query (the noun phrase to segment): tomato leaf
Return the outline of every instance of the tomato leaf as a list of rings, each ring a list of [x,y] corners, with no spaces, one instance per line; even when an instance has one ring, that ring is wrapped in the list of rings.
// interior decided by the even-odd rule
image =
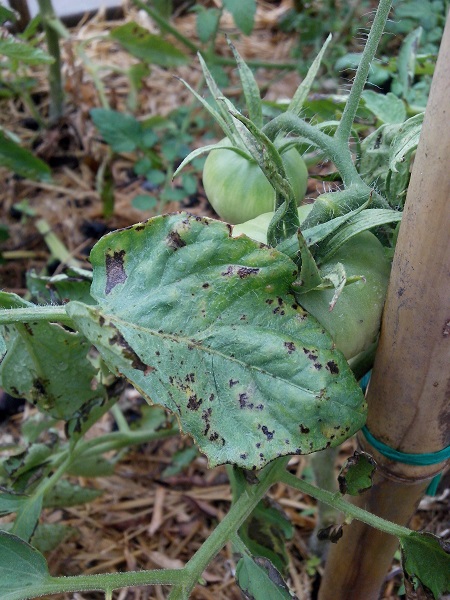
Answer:
[[[141,123],[136,120],[134,116],[125,114],[111,109],[95,108],[89,111],[93,121],[103,138],[111,147],[116,152],[131,152],[142,145],[143,131]]]
[[[316,321],[299,308],[290,292],[290,285],[297,275],[295,264],[285,255],[244,237],[233,239],[228,226],[222,222],[179,214],[161,216],[104,237],[94,248],[91,255],[94,272],[91,292],[99,304],[98,308],[71,301],[65,308],[78,328],[98,349],[109,366],[124,375],[149,401],[163,405],[176,414],[184,431],[191,435],[209,459],[210,465],[233,463],[249,469],[262,467],[276,456],[312,452],[341,442],[362,426],[366,415],[363,396],[342,354],[336,350],[330,337]]]
[[[33,598],[51,579],[44,556],[31,546],[16,536],[5,532],[0,531],[0,597],[4,600],[24,600],[28,598]]]
[[[244,61],[235,47],[227,37],[227,41],[232,51],[238,67],[241,83],[245,98],[249,118],[258,128],[262,128],[263,124],[262,110],[262,106],[259,88],[253,75],[252,71]]]
[[[376,464],[373,458],[368,454],[364,452],[355,451],[353,455],[347,459],[341,469],[338,477],[339,489],[342,494],[358,495],[372,486],[374,473],[376,469]]]
[[[297,89],[288,107],[288,111],[300,116],[304,103],[307,98],[315,78],[320,67],[321,62],[327,48],[333,36],[330,34],[325,41],[320,51],[310,67],[307,74]]]
[[[51,171],[48,165],[31,152],[8,137],[4,133],[0,131],[0,166],[3,166],[23,177],[33,179],[44,181],[50,181],[51,177]]]
[[[223,6],[233,15],[233,19],[237,27],[246,35],[250,35],[254,26],[254,20],[256,12],[256,0],[223,0]]]
[[[150,33],[144,28],[133,22],[130,22],[113,29],[109,35],[135,57],[146,62],[164,67],[173,67],[183,65],[187,63],[188,59],[184,53],[161,37]]]
[[[399,537],[402,550],[402,559],[404,570],[409,577],[416,577],[424,587],[431,590],[436,600],[444,594],[450,592],[450,549],[447,543],[435,536],[427,532],[423,533],[413,532],[408,535]]]
[[[0,379],[2,387],[13,396],[26,398],[44,412],[57,419],[70,419],[84,406],[89,405],[97,398],[103,399],[106,390],[99,383],[94,390],[91,384],[96,374],[96,370],[86,357],[91,346],[79,333],[70,331],[57,324],[40,321],[35,323],[10,325],[3,327],[3,334],[8,350],[6,356],[0,365]],[[0,304],[11,307],[29,307],[33,305],[13,295],[1,294]]]
[[[365,105],[376,117],[378,119],[384,123],[403,123],[406,118],[406,110],[404,102],[391,92],[385,94],[377,93],[372,90],[365,90],[362,95]]]
[[[236,570],[236,576],[237,582],[247,600],[292,600],[296,598],[290,592],[286,584],[278,571],[268,559],[259,557],[254,558],[249,556],[243,556],[239,561]]]

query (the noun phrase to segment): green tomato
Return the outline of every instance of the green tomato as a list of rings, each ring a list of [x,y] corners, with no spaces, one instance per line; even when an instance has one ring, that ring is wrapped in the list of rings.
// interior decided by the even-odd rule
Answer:
[[[233,237],[236,237],[241,234],[244,234],[256,241],[267,244],[267,233],[270,222],[274,216],[274,212],[266,212],[250,220],[243,223],[237,224],[233,227]],[[301,224],[306,218],[313,206],[313,204],[305,204],[299,207],[298,206],[299,223]]]
[[[367,231],[354,236],[335,253],[328,263],[320,266],[323,274],[332,269],[338,262],[342,263],[348,276],[363,275],[366,281],[361,280],[344,287],[332,311],[328,308],[333,296],[334,290],[313,291],[297,296],[297,301],[325,327],[331,335],[338,349],[342,351],[345,357],[349,360],[368,348],[376,339],[379,332],[382,313],[390,275],[390,263],[379,240],[371,233]]]
[[[256,217],[260,214],[275,210],[275,192],[256,162],[247,160],[232,150],[223,148],[211,151],[206,160],[203,172],[203,183],[208,200],[220,218],[232,224],[242,223]],[[296,200],[300,203],[304,197],[306,191],[308,174],[305,163],[294,147],[281,155],[287,176],[293,188]],[[224,146],[230,146],[231,142],[226,138],[220,142]]]
[[[344,266],[347,276],[363,275],[365,279],[345,286],[331,312],[329,306],[334,293],[334,289],[314,290],[304,294],[296,294],[297,302],[320,322],[323,327],[330,333],[337,347],[348,360],[356,356],[370,346],[376,339],[379,331],[383,307],[390,275],[390,263],[379,240],[371,233],[367,231],[354,236],[339,249],[327,263],[320,265],[321,271],[324,275],[340,263]],[[241,225],[236,225],[233,229],[233,237],[243,233],[260,242],[267,243],[267,229],[274,213],[268,213]],[[304,220],[313,205],[305,205],[299,208],[300,223]]]

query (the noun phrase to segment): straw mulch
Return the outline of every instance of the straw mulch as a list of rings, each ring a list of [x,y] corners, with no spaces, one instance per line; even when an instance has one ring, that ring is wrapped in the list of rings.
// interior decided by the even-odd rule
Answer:
[[[156,33],[156,28],[144,13],[126,6],[124,19],[119,22],[105,21],[101,14],[71,30],[71,38],[63,44],[64,73],[67,98],[67,115],[62,123],[42,135],[28,128],[30,113],[19,99],[3,101],[0,116],[1,124],[13,131],[43,158],[50,161],[60,159],[60,166],[54,168],[52,184],[21,179],[1,170],[0,204],[3,222],[8,224],[10,237],[3,247],[10,259],[0,266],[1,287],[20,294],[25,294],[25,272],[32,268],[41,270],[50,258],[49,251],[34,224],[37,218],[45,219],[79,264],[88,268],[86,257],[90,248],[105,231],[129,225],[152,216],[131,207],[131,199],[142,190],[143,179],[130,174],[135,157],[123,155],[113,162],[115,197],[114,215],[106,221],[102,215],[102,204],[96,188],[96,174],[107,152],[89,118],[89,110],[101,104],[88,62],[105,67],[99,74],[111,107],[124,110],[128,90],[127,77],[111,69],[107,65],[126,69],[136,61],[105,35],[109,29],[132,19]],[[47,556],[52,575],[68,575],[144,569],[181,567],[194,553],[230,508],[230,492],[224,467],[208,470],[205,458],[200,455],[184,470],[170,478],[164,478],[161,473],[172,461],[173,453],[191,443],[189,439],[178,437],[130,449],[118,463],[113,476],[92,480],[74,479],[78,484],[103,490],[102,496],[87,505],[43,512],[43,523],[62,523],[74,529],[72,535]],[[289,584],[300,599],[316,598],[322,567],[311,563],[308,541],[316,522],[315,503],[309,498],[278,484],[270,494],[296,527],[294,537],[288,544],[290,557]],[[195,88],[202,76],[198,64],[193,59],[188,66],[169,70],[155,67],[145,80],[138,102],[140,117],[169,114],[174,108],[193,102],[190,94],[174,74],[186,80]],[[280,32],[277,20],[292,6],[289,0],[278,2],[259,2],[255,30],[251,37],[238,39],[236,45],[245,59],[288,61],[296,39]],[[242,597],[234,582],[235,558],[227,545],[210,565],[192,596],[196,600],[237,600]],[[259,82],[270,83],[269,98],[291,97],[299,82],[297,73],[278,74],[260,69],[257,74]],[[442,532],[441,519],[446,495],[425,504],[412,525]],[[163,600],[168,594],[167,587],[125,589],[113,595],[116,600]],[[30,417],[34,410],[27,405],[23,414],[17,414],[1,426],[2,444],[18,440],[20,423]],[[199,182],[197,202],[188,201],[165,206],[166,212],[188,206],[191,212],[213,216]],[[42,114],[46,113],[48,100],[46,70],[34,70],[38,83],[36,94]],[[180,12],[173,22],[185,36],[195,40],[195,18],[193,14]],[[382,598],[396,598],[400,580],[398,563],[394,563]],[[141,400],[133,390],[127,390],[120,402],[127,415],[140,410]],[[95,592],[51,597],[59,600],[93,600],[104,596]],[[111,431],[114,424],[112,416],[106,416],[95,428],[95,436]],[[291,466],[300,475],[307,466],[307,457],[293,457]],[[14,205],[25,200],[35,216],[31,218],[17,212]],[[225,92],[232,96],[239,93],[235,76],[230,69],[231,85]],[[342,446],[339,463],[354,450],[353,441]],[[236,32],[231,19],[225,17],[220,27],[231,34]],[[229,55],[227,45],[222,42],[217,52]],[[89,61],[80,57],[79,49],[81,44]],[[314,196],[316,184],[311,180],[309,191]]]

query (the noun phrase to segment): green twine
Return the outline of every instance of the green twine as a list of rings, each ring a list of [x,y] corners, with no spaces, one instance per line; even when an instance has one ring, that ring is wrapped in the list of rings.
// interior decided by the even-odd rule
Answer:
[[[405,464],[420,466],[426,466],[440,463],[450,458],[450,446],[433,453],[423,453],[419,454],[411,453],[405,453],[392,448],[375,438],[370,432],[366,426],[363,426],[362,432],[371,445],[384,456],[392,460]],[[430,483],[426,491],[427,495],[435,495],[442,474],[438,474]]]

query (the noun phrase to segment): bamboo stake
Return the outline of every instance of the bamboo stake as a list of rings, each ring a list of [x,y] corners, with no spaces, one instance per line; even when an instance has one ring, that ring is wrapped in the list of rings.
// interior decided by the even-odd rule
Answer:
[[[450,237],[450,19],[448,18],[435,71],[421,136],[414,165],[395,255],[383,319],[380,341],[367,397],[369,408],[367,427],[374,437],[400,452],[420,454],[438,452],[449,444],[449,419],[448,402],[450,386],[450,283],[449,279]],[[352,522],[344,531],[342,539],[331,548],[318,600],[377,600],[397,545],[397,539],[360,523]],[[445,467],[444,463],[427,466],[408,465],[385,458],[360,434],[360,446],[377,460],[378,469],[374,486],[365,493],[353,500],[355,504],[399,524],[406,524],[413,514],[431,478]]]

